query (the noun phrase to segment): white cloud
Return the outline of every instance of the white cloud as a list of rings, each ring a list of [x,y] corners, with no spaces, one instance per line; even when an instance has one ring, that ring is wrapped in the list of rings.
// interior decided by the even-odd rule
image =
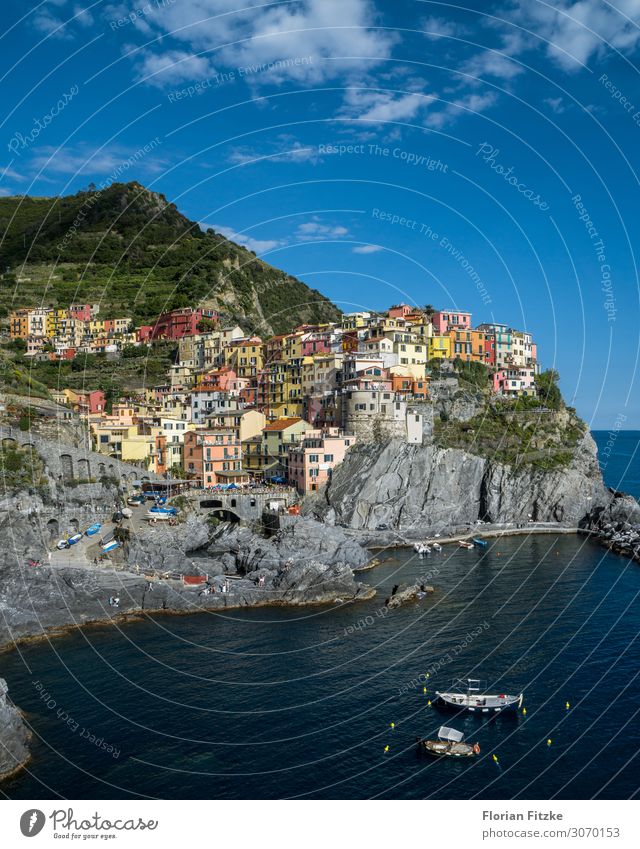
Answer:
[[[177,85],[187,81],[207,79],[214,76],[216,72],[210,61],[205,57],[196,56],[186,50],[169,50],[161,54],[148,50],[136,53],[139,77],[148,83],[160,87],[168,85]],[[129,45],[127,52],[132,49]]]
[[[521,74],[524,69],[516,62],[507,56],[489,49],[487,49],[482,52],[472,57],[463,64],[462,68],[463,72],[471,76],[481,79],[490,76],[496,77],[503,80],[508,80]]]
[[[435,99],[433,95],[426,95],[411,91],[399,94],[368,89],[351,88],[345,94],[344,104],[340,117],[380,123],[413,120],[422,111],[428,108]]]
[[[341,225],[332,225],[324,224],[318,216],[313,216],[310,220],[299,225],[295,233],[299,239],[305,241],[314,241],[340,238],[349,235],[348,229]]]
[[[42,9],[35,14],[31,20],[33,27],[38,31],[47,36],[54,36],[55,38],[68,39],[72,37],[68,28],[64,26],[64,22],[50,13],[47,9]]]
[[[228,157],[229,162],[242,165],[255,162],[296,163],[310,162],[315,165],[320,159],[317,146],[304,145],[294,138],[287,135],[280,135],[274,145],[267,149],[260,151],[247,147],[239,147],[232,150]]]
[[[435,16],[431,16],[423,20],[421,24],[421,28],[424,34],[429,38],[435,38],[457,36],[465,34],[466,28],[456,22],[444,20]]]
[[[557,114],[563,114],[566,110],[563,99],[560,97],[555,98],[547,98],[543,101],[553,112]]]
[[[234,242],[254,252],[259,255],[281,246],[285,243],[277,240],[259,240],[245,234],[239,233],[228,227],[214,224],[210,225],[204,223],[200,223],[200,227],[205,230],[209,227],[230,241]]]
[[[481,114],[493,106],[497,100],[497,96],[494,92],[490,92],[483,94],[470,94],[459,98],[445,105],[443,109],[429,113],[425,123],[429,126],[435,128],[446,126],[468,113]]]
[[[91,26],[94,22],[93,16],[89,10],[80,6],[75,5],[73,12],[76,21],[85,27]]]
[[[540,49],[540,38],[549,43],[543,48],[551,59],[568,72],[577,71],[596,55],[602,55],[612,48],[625,52],[633,51],[640,43],[640,0],[617,0],[616,5],[598,0],[555,0],[554,5],[528,0],[517,0],[501,14],[506,21],[530,30],[532,35],[520,35],[521,43],[513,52],[520,52],[526,49]]]
[[[11,169],[8,166],[0,170],[0,179],[11,178],[9,179],[23,180],[25,179],[25,175],[18,172],[13,169]]]
[[[7,196],[11,196],[15,193],[13,191],[9,189],[4,187],[0,187],[0,196],[6,197]]]
[[[91,175],[100,180],[109,178],[111,174],[116,174],[118,183],[133,179],[140,173],[150,174],[162,172],[166,167],[166,162],[158,157],[157,148],[146,154],[141,154],[141,149],[134,149],[119,145],[113,145],[102,150],[83,144],[58,149],[53,146],[44,146],[37,149],[27,165],[32,173],[39,172],[73,175]]]
[[[301,0],[294,3],[238,8],[237,0],[182,0],[166,6],[159,5],[147,14],[140,26],[168,35],[185,46],[190,52],[213,51],[217,63],[236,70],[251,68],[248,79],[254,86],[260,82],[279,83],[288,80],[317,82],[355,70],[370,67],[389,55],[397,38],[389,33],[371,28],[377,20],[375,8],[369,0]],[[128,0],[127,5],[132,11],[137,0]],[[272,63],[282,63],[277,67],[260,70]]]
[[[376,253],[383,250],[383,247],[379,245],[368,244],[354,247],[352,252],[356,254],[367,254]]]

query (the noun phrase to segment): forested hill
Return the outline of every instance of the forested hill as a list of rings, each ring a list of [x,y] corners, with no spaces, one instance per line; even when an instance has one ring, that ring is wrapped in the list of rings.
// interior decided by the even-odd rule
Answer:
[[[263,334],[286,332],[298,324],[337,320],[341,312],[328,299],[292,276],[261,261],[254,254],[211,230],[203,232],[199,225],[185,217],[163,196],[135,183],[114,184],[100,191],[93,188],[65,197],[0,197],[0,269],[3,273],[0,289],[0,308],[5,312],[21,306],[65,306],[73,302],[100,303],[101,317],[132,315],[136,323],[143,323],[169,309],[197,305],[215,307],[250,330]]]

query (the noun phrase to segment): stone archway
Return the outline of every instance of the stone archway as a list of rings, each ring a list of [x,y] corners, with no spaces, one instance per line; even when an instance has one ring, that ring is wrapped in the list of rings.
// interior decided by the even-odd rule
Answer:
[[[47,522],[47,527],[48,533],[50,538],[56,538],[60,536],[60,528],[59,523],[57,519],[52,519]]]
[[[77,468],[78,478],[84,480],[89,480],[90,476],[90,467],[88,459],[82,458],[77,461]]]
[[[61,454],[60,457],[62,476],[63,480],[72,480],[74,477],[73,464],[73,460],[70,454]]]

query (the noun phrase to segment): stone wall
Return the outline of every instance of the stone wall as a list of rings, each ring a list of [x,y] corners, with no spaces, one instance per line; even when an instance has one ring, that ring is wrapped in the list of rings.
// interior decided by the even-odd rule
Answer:
[[[56,481],[62,483],[73,480],[98,481],[102,478],[114,478],[120,483],[130,484],[135,480],[162,480],[162,477],[147,470],[92,451],[87,448],[76,448],[65,443],[58,443],[45,439],[34,433],[21,431],[15,428],[0,426],[0,439],[12,441],[24,447],[29,446],[33,447],[43,460],[52,478]]]

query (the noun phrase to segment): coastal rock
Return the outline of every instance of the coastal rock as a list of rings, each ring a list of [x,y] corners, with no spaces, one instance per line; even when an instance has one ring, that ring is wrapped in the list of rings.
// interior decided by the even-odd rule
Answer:
[[[576,527],[595,507],[607,507],[612,497],[602,482],[593,439],[587,434],[576,449],[569,467],[550,471],[524,466],[516,467],[500,464],[458,449],[439,448],[432,445],[410,445],[394,439],[384,446],[356,445],[347,455],[324,490],[305,500],[301,514],[323,521],[327,515],[339,525],[370,531],[382,526],[407,533],[443,532],[479,520],[494,523],[557,522]]]
[[[385,606],[389,609],[394,609],[411,602],[418,600],[424,594],[430,594],[434,592],[434,587],[421,583],[416,583],[410,586],[404,586],[394,587],[392,594],[385,602]]]
[[[137,565],[143,568],[151,568],[170,571],[178,571],[184,574],[201,574],[191,561],[188,555],[203,548],[208,544],[212,529],[205,521],[193,515],[189,515],[185,522],[172,526],[160,523],[154,526],[143,526],[129,541],[126,548],[128,565]],[[199,565],[203,568],[208,564],[203,563]]]
[[[312,559],[322,563],[327,567],[342,564],[354,569],[368,562],[370,555],[356,539],[347,535],[341,528],[328,526],[308,518],[292,517],[282,517],[281,529],[272,537],[266,538],[255,534],[247,528],[236,526],[226,530],[223,534],[216,538],[209,548],[209,553],[222,555],[227,563],[240,573],[246,573],[260,568],[281,569],[296,562]]]
[[[21,714],[8,697],[8,688],[5,680],[0,677],[0,780],[7,778],[21,768],[30,759],[29,746],[31,735],[24,721]]]

